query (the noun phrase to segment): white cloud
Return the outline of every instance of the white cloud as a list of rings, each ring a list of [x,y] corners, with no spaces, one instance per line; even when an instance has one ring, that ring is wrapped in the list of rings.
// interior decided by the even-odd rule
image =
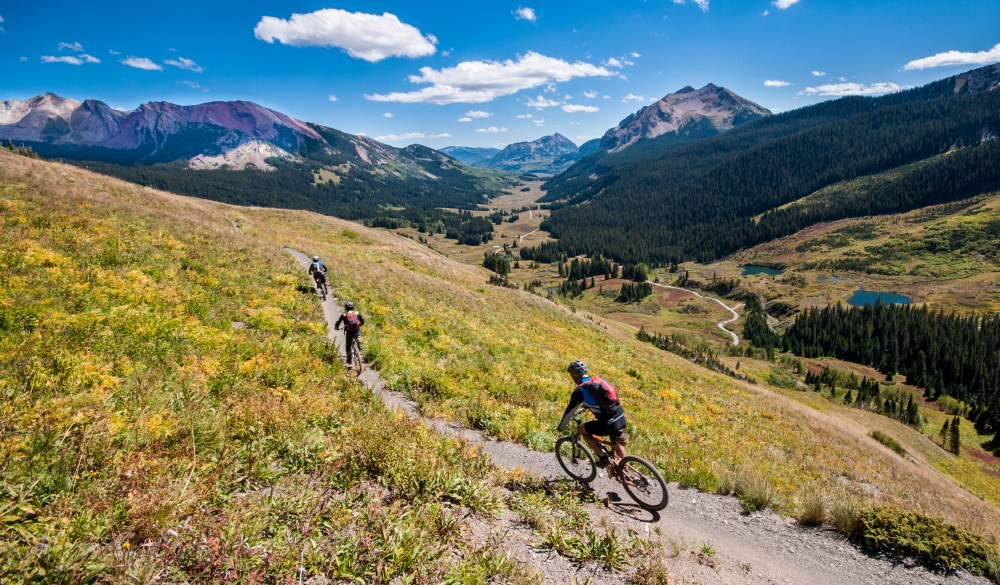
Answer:
[[[787,81],[779,80],[765,80],[763,84],[767,87],[776,87],[774,88],[787,87],[793,84]]]
[[[770,15],[770,11],[769,10],[765,10],[762,14],[762,16],[766,17]]]
[[[200,85],[198,83],[191,81],[182,81],[181,84],[185,85],[193,89],[202,89]]]
[[[813,70],[812,72],[811,70],[811,75],[815,77],[822,77],[826,75],[826,72],[821,71],[817,70]]]
[[[636,58],[636,59],[641,57],[641,54],[633,51],[633,52],[629,53],[632,58]]]
[[[162,71],[162,66],[147,58],[130,56],[121,61],[122,64],[131,67],[144,70],[153,71]]]
[[[449,133],[431,134],[427,134],[419,132],[412,132],[399,135],[393,134],[374,137],[379,141],[386,142],[396,142],[413,140],[418,139],[424,139],[447,138],[451,136]]]
[[[550,100],[539,94],[536,98],[529,98],[525,104],[529,107],[533,107],[540,110],[546,108],[559,106],[562,102]]]
[[[636,102],[647,102],[651,99],[630,93],[621,99],[623,103]]]
[[[169,59],[164,61],[164,64],[191,71],[196,73],[200,73],[204,71],[204,69],[192,60],[180,56],[178,59]]]
[[[557,85],[551,82],[546,85],[544,92],[549,93],[556,93],[558,90]]]
[[[331,102],[336,102],[338,101],[338,97],[334,94],[329,94],[328,96],[328,100]]]
[[[382,115],[386,118],[388,118],[390,119],[395,117],[396,116],[392,113],[390,112],[386,112]]]
[[[611,57],[603,63],[606,66],[617,68],[622,68],[628,66],[633,66],[635,63],[623,57]]]
[[[68,43],[64,42],[60,42],[57,47],[57,50],[61,51],[64,50],[70,50],[76,52],[83,52],[84,50],[83,46],[78,42]]]
[[[0,17],[0,23],[3,23],[4,21],[3,17],[1,15]],[[4,29],[1,25],[0,27],[0,32],[3,32],[4,30]]]
[[[584,97],[588,98],[589,99],[593,99],[597,97],[598,96],[598,92],[594,91],[584,91],[583,93]]]
[[[453,67],[438,70],[428,67],[420,68],[420,75],[409,76],[410,83],[424,83],[432,85],[417,91],[369,95],[364,96],[373,101],[410,103],[427,102],[438,104],[465,103],[486,103],[498,97],[537,87],[554,81],[564,82],[577,77],[609,77],[617,75],[608,69],[583,62],[571,63],[529,51],[516,61],[508,59],[503,61],[465,61]]]
[[[533,120],[534,125],[539,127],[544,126],[545,122],[544,118],[539,118]]]
[[[847,83],[829,84],[816,87],[807,87],[801,94],[809,95],[830,96],[860,96],[879,95],[901,90],[903,87],[891,82],[882,82],[869,85],[857,83]]]
[[[254,29],[255,37],[268,43],[278,42],[297,47],[310,46],[336,47],[345,50],[350,56],[372,62],[376,62],[392,56],[419,57],[434,54],[437,40],[433,35],[423,35],[417,28],[401,22],[395,15],[387,12],[381,15],[353,13],[338,9],[324,9],[306,14],[293,14],[289,20],[268,16],[263,16]]]
[[[525,20],[531,22],[537,22],[537,15],[533,9],[529,7],[518,7],[513,14],[517,20]]]
[[[479,128],[474,131],[481,133],[500,133],[507,132],[507,128],[503,127],[504,128],[498,128],[495,126],[491,126],[487,128]]]
[[[569,113],[592,113],[600,111],[599,107],[594,106],[571,104],[567,104],[561,107],[563,111]]]
[[[463,123],[467,123],[472,121],[472,118],[468,117],[469,116],[465,116],[458,119],[457,120],[458,122]]]
[[[533,115],[529,113],[527,114],[521,114],[517,115],[518,120],[519,119],[532,119]]]
[[[698,6],[703,12],[707,12],[709,9],[709,0],[690,0],[694,4]],[[677,5],[685,4],[688,0],[673,0],[674,4],[679,4]]]
[[[801,0],[774,0],[771,4],[780,10],[786,9],[798,3]]]
[[[78,66],[87,63],[100,63],[101,61],[97,58],[85,53],[82,53],[77,56],[55,56],[45,55],[40,58],[43,63],[64,63]]]
[[[924,69],[940,67],[964,65],[984,65],[1000,61],[1000,43],[986,51],[972,52],[948,51],[908,62],[904,67],[905,70]]]
[[[26,62],[30,59],[29,58],[25,56],[21,56],[19,60],[21,62]],[[1,28],[0,28],[1,31],[3,29]]]
[[[477,119],[481,119],[491,117],[493,114],[489,112],[472,110],[465,113],[465,116],[470,118]]]

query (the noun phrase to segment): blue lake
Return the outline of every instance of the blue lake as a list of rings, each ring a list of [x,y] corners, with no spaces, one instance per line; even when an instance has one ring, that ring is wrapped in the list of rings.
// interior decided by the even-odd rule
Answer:
[[[764,274],[772,276],[776,276],[782,274],[784,270],[758,265],[743,265],[738,267],[743,268],[742,276],[747,276],[760,274]]]
[[[821,283],[824,282],[838,283],[841,279],[842,278],[833,276],[827,277],[821,277],[816,277],[816,281]]]
[[[851,306],[862,306],[874,304],[879,301],[883,304],[911,304],[911,298],[896,293],[864,291],[860,289],[855,291],[847,301]]]

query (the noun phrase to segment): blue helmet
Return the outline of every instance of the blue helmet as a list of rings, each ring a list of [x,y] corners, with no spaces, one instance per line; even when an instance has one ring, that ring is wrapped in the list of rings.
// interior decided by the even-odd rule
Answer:
[[[345,309],[349,311],[354,310],[355,306],[354,302],[349,301],[345,303]]]

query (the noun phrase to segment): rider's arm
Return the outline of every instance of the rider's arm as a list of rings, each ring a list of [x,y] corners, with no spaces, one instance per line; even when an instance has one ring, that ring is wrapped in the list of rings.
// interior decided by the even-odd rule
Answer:
[[[583,394],[581,389],[577,388],[572,394],[568,405],[565,411],[561,421],[558,427],[559,431],[565,430],[574,417],[577,413],[579,407],[583,402]]]
[[[360,312],[357,313],[357,314],[360,324],[363,325],[365,324],[364,318]]]
[[[342,323],[344,323],[345,319],[345,315],[343,313],[336,322],[335,325],[335,330],[339,330]]]

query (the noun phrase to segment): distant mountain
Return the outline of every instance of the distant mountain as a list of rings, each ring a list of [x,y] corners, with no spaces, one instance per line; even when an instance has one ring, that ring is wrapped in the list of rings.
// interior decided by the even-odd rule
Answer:
[[[1000,63],[905,91],[878,97],[846,97],[751,121],[718,135],[665,149],[656,147],[668,134],[635,143],[621,152],[592,154],[544,185],[554,210],[542,226],[559,240],[543,252],[548,259],[554,254],[599,254],[625,262],[669,263],[689,260],[710,261],[755,244],[788,235],[819,222],[844,218],[902,212],[1000,189]],[[522,248],[522,256],[540,259],[536,252]]]
[[[596,141],[590,141],[580,149],[571,164],[563,167],[543,188],[561,193],[584,189],[592,182],[593,177],[605,174],[610,168],[623,163],[662,155],[667,152],[718,135],[755,120],[770,116],[769,110],[736,94],[728,89],[710,83],[698,90],[685,87],[630,115]]]
[[[708,84],[697,91],[689,86],[671,94],[627,117],[616,127],[607,131],[600,141],[600,149],[610,152],[620,151],[642,140],[648,140],[664,136],[672,136],[697,139],[711,137],[756,119],[771,115],[769,110],[734,93],[726,88]]]
[[[518,142],[507,146],[493,157],[475,164],[475,166],[506,171],[551,174],[558,172],[572,164],[573,160],[568,160],[564,157],[576,154],[578,150],[577,145],[561,134],[557,133],[550,136],[546,136],[530,142]],[[562,160],[557,165],[556,160]]]
[[[394,218],[388,224],[400,221],[407,209],[472,208],[499,192],[505,181],[492,171],[468,167],[449,155],[418,145],[398,149],[363,136],[354,136],[326,126],[308,123],[248,101],[216,102],[187,106],[161,102],[146,103],[132,111],[119,111],[97,100],[76,101],[49,93],[26,100],[0,101],[0,138],[32,147],[40,155],[87,162],[88,167],[163,189],[235,203],[310,209],[356,219]],[[240,173],[259,171],[251,177]],[[428,221],[412,217],[405,221]]]
[[[447,146],[438,150],[447,154],[467,165],[471,165],[491,158],[500,152],[500,149],[494,148],[478,147]]]

